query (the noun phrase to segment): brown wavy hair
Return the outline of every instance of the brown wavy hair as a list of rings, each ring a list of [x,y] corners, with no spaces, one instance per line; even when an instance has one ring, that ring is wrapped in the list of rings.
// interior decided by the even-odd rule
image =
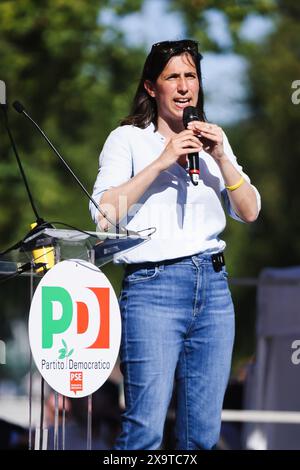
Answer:
[[[197,106],[198,113],[201,120],[206,121],[204,110],[204,100],[201,69],[200,63],[202,56],[198,51],[198,43],[191,40],[181,40],[179,41],[166,41],[159,43],[153,45],[149,54],[146,59],[143,70],[132,105],[130,114],[121,121],[121,125],[133,125],[140,128],[147,128],[152,122],[157,130],[157,107],[155,99],[149,95],[144,86],[145,81],[149,80],[154,84],[170,59],[174,56],[185,54],[189,54],[195,65],[199,82],[199,90]]]

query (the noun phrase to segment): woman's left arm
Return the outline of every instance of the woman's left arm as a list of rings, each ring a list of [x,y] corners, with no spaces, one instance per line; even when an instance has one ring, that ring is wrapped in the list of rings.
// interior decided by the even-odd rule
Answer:
[[[235,167],[224,151],[223,138],[223,129],[216,125],[200,121],[193,121],[188,124],[188,129],[192,129],[196,135],[200,138],[203,143],[203,150],[212,156],[218,165],[224,180],[225,186],[232,206],[236,214],[244,221],[249,223],[256,220],[259,212],[255,191],[251,185],[243,177]]]

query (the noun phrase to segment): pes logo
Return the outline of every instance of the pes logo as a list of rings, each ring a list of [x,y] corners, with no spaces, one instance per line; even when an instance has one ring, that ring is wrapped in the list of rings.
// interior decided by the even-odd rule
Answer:
[[[84,390],[83,389],[83,372],[81,371],[77,371],[79,372],[70,372],[70,391],[73,391],[76,395],[76,392]]]

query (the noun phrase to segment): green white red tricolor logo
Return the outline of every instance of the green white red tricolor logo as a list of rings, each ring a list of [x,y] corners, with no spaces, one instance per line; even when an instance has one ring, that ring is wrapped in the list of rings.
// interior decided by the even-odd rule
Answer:
[[[32,300],[29,319],[29,337],[32,353],[37,367],[48,384],[55,390],[64,395],[72,397],[82,397],[90,394],[97,390],[107,379],[111,373],[117,358],[120,344],[121,332],[121,326],[119,306],[114,290],[106,277],[99,269],[90,263],[80,260],[67,260],[56,264],[41,280],[36,290]]]

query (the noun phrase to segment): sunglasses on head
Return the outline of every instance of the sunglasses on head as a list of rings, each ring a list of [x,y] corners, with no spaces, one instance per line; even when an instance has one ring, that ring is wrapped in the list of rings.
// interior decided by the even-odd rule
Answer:
[[[198,44],[196,41],[190,40],[178,40],[176,41],[165,41],[156,43],[152,45],[151,52],[166,52],[164,53],[171,52],[190,52],[195,54],[199,54],[202,58],[198,51]]]

